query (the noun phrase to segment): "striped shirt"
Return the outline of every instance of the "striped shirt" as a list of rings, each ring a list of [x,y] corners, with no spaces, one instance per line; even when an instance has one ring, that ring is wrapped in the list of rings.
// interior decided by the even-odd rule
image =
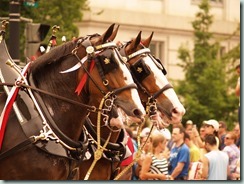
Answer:
[[[150,168],[150,172],[155,174],[159,174],[164,173],[162,174],[168,175],[168,163],[166,158],[159,159],[153,155],[152,156],[152,162]]]

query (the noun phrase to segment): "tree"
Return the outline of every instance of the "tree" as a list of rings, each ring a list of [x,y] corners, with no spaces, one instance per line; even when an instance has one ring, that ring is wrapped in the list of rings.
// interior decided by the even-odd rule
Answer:
[[[87,0],[70,0],[66,1],[58,0],[36,0],[38,7],[27,7],[23,5],[24,0],[19,0],[20,4],[21,17],[32,19],[33,23],[37,23],[48,24],[52,27],[52,26],[56,25],[60,26],[60,30],[57,34],[57,42],[60,43],[62,36],[66,36],[67,40],[70,40],[73,36],[78,37],[78,27],[73,23],[80,21],[82,18],[82,10],[88,9]],[[0,5],[1,9],[0,13],[0,17],[8,17],[9,13],[9,0],[1,0]],[[25,28],[25,22],[21,22],[21,32],[20,49],[22,53],[22,61],[24,61],[24,53],[25,41],[26,41],[24,32]],[[50,30],[46,38],[43,42],[48,44],[48,40],[51,36],[52,32]],[[6,31],[7,34],[6,39],[8,39],[8,31]]]
[[[183,61],[180,65],[185,72],[185,81],[179,81],[179,84],[176,89],[177,93],[184,97],[183,103],[187,111],[184,117],[184,120],[190,119],[199,126],[201,125],[203,120],[214,119],[229,122],[237,121],[237,114],[238,100],[231,91],[234,87],[235,83],[230,85],[230,81],[233,81],[233,63],[240,58],[240,50],[238,45],[233,49],[224,55],[220,55],[221,49],[220,44],[222,40],[215,38],[213,34],[208,31],[213,21],[213,17],[210,13],[210,5],[208,0],[202,0],[199,6],[200,11],[196,15],[195,19],[192,23],[194,31],[194,48],[191,53],[187,46],[182,45],[178,51],[178,57]],[[228,69],[231,65],[231,70]]]

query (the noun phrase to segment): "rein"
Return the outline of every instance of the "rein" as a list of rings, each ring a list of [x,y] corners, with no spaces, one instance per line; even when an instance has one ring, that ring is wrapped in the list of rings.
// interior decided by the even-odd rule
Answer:
[[[51,93],[47,91],[40,89],[37,88],[32,86],[21,83],[6,83],[0,82],[0,86],[5,86],[14,87],[12,86],[20,87],[33,90],[34,91],[40,92],[41,93],[55,98],[72,104],[83,107],[87,107],[88,109],[88,111],[95,112],[97,112],[101,110],[99,109],[98,109],[94,106],[92,106],[72,100],[62,96],[54,94],[55,93]]]

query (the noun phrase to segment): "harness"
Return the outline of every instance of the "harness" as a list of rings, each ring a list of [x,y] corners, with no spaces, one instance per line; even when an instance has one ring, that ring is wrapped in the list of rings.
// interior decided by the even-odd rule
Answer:
[[[94,159],[89,169],[88,170],[84,180],[88,180],[90,175],[96,164],[102,157],[110,161],[111,161],[111,168],[113,174],[113,162],[122,161],[125,155],[126,151],[126,141],[124,141],[125,137],[125,133],[122,131],[120,135],[120,138],[117,143],[116,144],[109,142],[111,135],[114,130],[111,129],[109,125],[110,116],[107,114],[110,112],[116,112],[112,109],[117,107],[113,105],[116,98],[116,94],[120,93],[120,92],[129,88],[137,88],[136,84],[131,84],[127,86],[117,89],[112,89],[109,85],[109,83],[105,76],[105,74],[109,72],[110,69],[117,67],[113,63],[109,65],[106,64],[106,60],[103,60],[104,62],[95,62],[96,65],[103,82],[103,85],[106,86],[109,91],[108,93],[105,93],[95,82],[90,75],[89,71],[83,66],[83,60],[80,60],[80,67],[84,69],[91,80],[97,87],[104,96],[99,106],[99,109],[103,109],[102,111],[98,112],[97,117],[97,123],[96,128],[97,126],[96,132],[92,125],[93,125],[88,116],[86,119],[85,127],[88,129],[90,140],[89,145],[92,155],[94,155]],[[120,56],[115,48],[117,48],[117,45],[113,43],[106,43],[102,45],[96,47],[92,47],[90,42],[88,42],[89,38],[86,42],[78,41],[78,43],[82,43],[87,49],[86,50],[88,53],[88,59],[92,59],[97,53],[100,49],[104,49],[110,47],[112,47],[117,55],[122,62],[122,58],[119,57]],[[102,125],[106,127],[111,130],[106,140],[101,138],[100,133]],[[73,69],[68,69],[69,72],[74,70],[78,68],[79,66],[74,66]],[[105,117],[102,119],[105,124],[101,125],[101,116]],[[76,49],[74,49],[74,53],[78,59],[78,57],[76,54]],[[102,66],[105,62],[106,66]],[[119,140],[123,138],[122,142]],[[63,71],[66,72],[68,71]]]
[[[164,67],[150,54],[150,50],[149,48],[145,48],[142,44],[143,48],[127,56],[126,57],[125,48],[130,42],[129,42],[121,46],[120,51],[121,55],[124,57],[127,63],[127,67],[130,69],[133,79],[137,85],[143,92],[145,94],[149,97],[146,103],[146,112],[152,121],[153,120],[153,116],[156,114],[157,110],[157,105],[156,101],[157,97],[165,91],[174,87],[169,83],[167,84],[162,88],[152,95],[147,89],[142,86],[141,82],[149,75],[150,75],[150,72],[145,65],[142,60],[140,60],[136,61],[133,65],[128,64],[129,61],[134,58],[138,56],[149,56],[157,67],[162,71],[165,76],[167,73]]]
[[[100,117],[101,115],[104,101],[111,98],[111,102],[112,106],[117,94],[124,90],[137,87],[134,83],[124,87],[114,90],[109,86],[109,82],[106,79],[102,69],[98,64],[97,66],[104,85],[107,86],[110,92],[106,93],[100,88],[83,65],[83,61],[94,57],[94,52],[91,52],[91,43],[87,39],[90,37],[78,41],[76,48],[72,52],[79,61],[84,70],[89,77],[94,83],[104,96],[99,107],[100,108],[77,102],[61,96],[36,88],[30,73],[28,80],[25,76],[26,72],[21,75],[21,70],[15,63],[10,60],[8,62],[12,69],[19,74],[19,79],[14,84],[12,83],[5,82],[3,75],[0,75],[1,83],[4,87],[5,92],[9,95],[8,86],[13,86],[18,89],[22,89],[18,92],[25,97],[26,103],[31,104],[32,109],[35,109],[35,117],[27,121],[25,118],[19,111],[18,107],[13,106],[15,113],[16,114],[24,132],[28,138],[24,141],[15,146],[9,150],[0,154],[0,160],[5,158],[19,151],[30,144],[34,144],[41,149],[51,154],[67,158],[71,161],[70,166],[75,162],[75,171],[80,161],[87,159],[86,157],[90,140],[88,142],[88,136],[91,137],[85,127],[83,129],[82,141],[74,141],[72,140],[62,133],[56,125],[44,103],[39,93],[42,93],[75,105],[80,106],[87,107],[88,111],[93,112],[97,112]],[[103,147],[100,146],[100,118],[98,118],[97,135],[97,146],[98,152],[95,152],[95,156],[102,152],[108,143],[109,137]],[[85,47],[88,55],[81,60],[76,53],[77,50],[81,43]],[[111,43],[106,43],[96,47],[98,54],[100,49],[117,46]],[[13,96],[9,98],[15,100]],[[71,169],[70,176],[73,174]],[[122,151],[123,155],[124,151]]]
[[[169,83],[159,90],[156,93],[152,94],[142,86],[141,82],[149,75],[150,75],[150,72],[143,62],[144,61],[140,60],[136,61],[133,65],[128,64],[129,60],[130,60],[138,56],[149,56],[157,67],[166,75],[167,73],[165,69],[150,53],[150,48],[144,48],[146,47],[141,44],[143,48],[127,56],[126,57],[125,48],[130,42],[126,42],[128,43],[122,45],[119,49],[120,52],[123,57],[125,62],[127,63],[127,67],[130,69],[133,79],[137,85],[143,92],[145,94],[149,97],[146,103],[146,113],[152,122],[154,117],[157,111],[157,102],[156,100],[158,96],[168,89],[173,88],[173,86]],[[127,170],[133,166],[135,162],[136,162],[140,159],[143,148],[148,140],[153,128],[156,124],[157,123],[153,123],[144,145],[140,145],[140,133],[144,124],[143,122],[139,127],[137,133],[138,150],[132,162],[120,173],[114,178],[114,180],[118,180]]]

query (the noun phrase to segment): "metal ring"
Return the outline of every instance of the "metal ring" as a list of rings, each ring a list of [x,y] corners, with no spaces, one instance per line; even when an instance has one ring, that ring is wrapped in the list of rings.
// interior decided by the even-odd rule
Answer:
[[[109,82],[106,78],[104,81],[103,79],[103,83],[106,87],[109,83]]]

